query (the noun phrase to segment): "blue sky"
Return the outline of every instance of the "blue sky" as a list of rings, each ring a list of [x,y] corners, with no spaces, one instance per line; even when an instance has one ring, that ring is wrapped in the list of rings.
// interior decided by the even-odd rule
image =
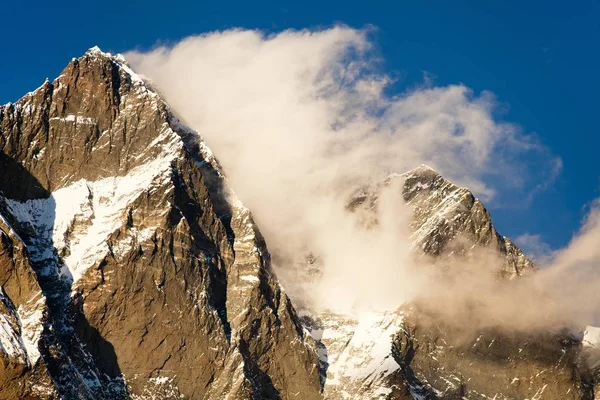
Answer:
[[[525,132],[535,132],[554,154],[562,158],[565,167],[555,183],[532,201],[491,209],[497,227],[504,234],[514,237],[526,232],[539,234],[553,247],[563,246],[579,226],[587,203],[600,196],[600,162],[597,155],[600,144],[600,132],[596,119],[600,89],[600,2],[592,0],[575,2],[534,1],[524,2],[427,1],[315,2],[239,2],[154,1],[104,2],[100,3],[64,1],[54,6],[42,1],[12,2],[2,5],[3,22],[0,28],[3,40],[0,68],[0,103],[12,101],[41,84],[46,77],[54,78],[71,58],[80,55],[89,47],[97,44],[105,51],[122,52],[136,48],[148,49],[157,44],[171,43],[193,34],[236,27],[254,28],[275,32],[290,28],[318,28],[340,23],[359,28],[371,25],[375,26],[374,40],[384,61],[384,69],[400,77],[394,89],[399,91],[421,81],[425,70],[435,77],[435,84],[463,83],[477,92],[491,90],[508,111],[499,117],[520,125]]]

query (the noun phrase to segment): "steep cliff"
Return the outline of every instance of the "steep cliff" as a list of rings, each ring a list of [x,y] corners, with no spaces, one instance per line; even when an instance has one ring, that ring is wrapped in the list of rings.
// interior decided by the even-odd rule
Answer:
[[[0,178],[3,224],[2,258],[0,262],[7,337],[3,358],[15,384],[38,398],[223,398],[289,398],[300,391],[305,399],[320,397],[316,350],[311,338],[305,336],[291,303],[271,271],[269,253],[249,211],[234,196],[216,160],[197,134],[179,123],[157,92],[129,69],[123,58],[92,49],[79,59],[73,59],[55,81],[49,81],[17,102],[0,107],[0,145],[4,167]],[[0,397],[10,398],[16,389],[1,387]],[[40,340],[30,346],[30,333],[42,331]]]

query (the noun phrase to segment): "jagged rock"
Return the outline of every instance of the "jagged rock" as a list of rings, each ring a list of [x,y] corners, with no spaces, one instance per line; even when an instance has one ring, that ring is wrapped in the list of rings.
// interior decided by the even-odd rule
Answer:
[[[129,68],[123,59],[93,48],[79,59],[73,59],[56,80],[48,82],[15,103],[0,107],[0,145],[4,169],[0,177],[0,189],[7,198],[1,214],[14,222],[14,235],[21,235],[26,248],[22,261],[0,260],[0,277],[7,276],[2,287],[16,307],[28,298],[9,277],[31,277],[25,286],[42,289],[49,317],[38,324],[45,330],[39,345],[40,359],[49,376],[36,393],[41,398],[117,399],[122,398],[246,398],[290,398],[301,393],[303,399],[320,398],[318,358],[313,340],[303,332],[291,302],[273,275],[266,245],[248,210],[235,198],[215,158],[196,133],[181,125],[157,93]],[[36,395],[33,378],[24,374],[14,381]],[[20,271],[26,262],[31,263],[29,276]],[[0,397],[14,394],[2,384]]]
[[[434,399],[490,398],[505,399],[593,399],[593,380],[587,373],[587,368],[581,365],[581,341],[568,332],[546,332],[526,333],[504,332],[498,329],[485,329],[474,334],[458,327],[440,323],[418,307],[406,311],[403,326],[394,339],[392,353],[402,368],[402,373],[411,393],[415,398]]]
[[[411,226],[413,246],[426,255],[439,258],[453,254],[465,256],[475,247],[492,251],[503,257],[503,265],[499,273],[505,277],[512,278],[530,273],[537,268],[510,239],[500,235],[493,226],[490,215],[482,203],[468,189],[454,185],[428,166],[424,165],[406,173],[392,175],[382,182],[369,187],[362,188],[353,195],[348,204],[348,209],[357,213],[368,213],[369,223],[376,223],[376,210],[382,189],[400,180],[402,197],[413,211]]]

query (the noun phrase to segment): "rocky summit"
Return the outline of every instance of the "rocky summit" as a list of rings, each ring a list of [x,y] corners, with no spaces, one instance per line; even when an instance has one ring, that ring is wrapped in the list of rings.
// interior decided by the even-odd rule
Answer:
[[[123,59],[93,48],[80,58],[72,60],[56,80],[47,82],[15,103],[0,107],[0,139],[2,170],[0,175],[2,230],[0,273],[2,286],[0,398],[63,399],[138,399],[269,398],[320,398],[318,359],[314,342],[302,329],[293,307],[271,270],[269,253],[249,211],[237,200],[215,158],[196,133],[181,125],[157,93],[129,68]]]
[[[424,317],[417,304],[399,304],[396,310],[349,315],[295,308],[273,272],[268,247],[249,210],[237,198],[217,160],[197,132],[181,124],[155,88],[131,70],[123,57],[92,48],[80,58],[73,59],[58,77],[0,110],[0,399],[448,399],[593,399],[600,396],[598,365],[588,362],[600,350],[598,328],[589,327],[579,335],[570,332],[549,332],[538,335],[509,336],[493,330],[482,331],[468,342],[442,321]],[[348,202],[348,212],[359,214],[375,225],[380,190],[400,179],[402,198],[412,209],[411,238],[416,253],[428,258],[467,257],[474,248],[486,248],[502,260],[498,279],[535,278],[536,266],[508,239],[497,233],[484,206],[470,191],[453,184],[425,166],[358,190]]]

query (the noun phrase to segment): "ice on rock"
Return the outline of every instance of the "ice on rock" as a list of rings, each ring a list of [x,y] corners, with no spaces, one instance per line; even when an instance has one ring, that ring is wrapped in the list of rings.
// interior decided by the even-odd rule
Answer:
[[[582,342],[584,346],[598,348],[600,349],[600,327],[590,326],[586,326]]]
[[[19,306],[18,310],[11,310],[7,306],[9,313],[5,314],[0,312],[0,350],[11,358],[32,366],[37,362],[40,357],[38,345],[43,329],[42,321],[43,315],[44,298],[41,296],[37,296],[27,304]],[[7,299],[2,289],[0,287],[0,300],[6,305],[8,304]]]
[[[34,365],[40,357],[38,345],[40,339],[43,331],[43,307],[45,303],[45,298],[40,295],[40,299],[34,303],[29,303],[24,306],[22,304],[17,310],[21,327],[21,334],[22,342],[27,354],[29,365]]]

